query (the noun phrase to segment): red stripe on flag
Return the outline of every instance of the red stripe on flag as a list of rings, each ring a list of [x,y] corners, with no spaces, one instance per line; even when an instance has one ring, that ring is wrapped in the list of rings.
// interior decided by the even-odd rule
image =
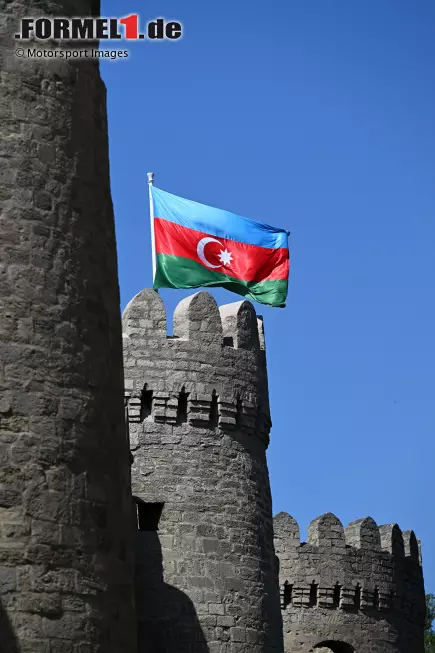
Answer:
[[[246,281],[255,281],[259,282],[268,280],[287,279],[289,272],[289,254],[288,249],[284,248],[275,249],[256,246],[214,236],[184,227],[176,223],[160,218],[155,218],[154,223],[156,254],[165,254],[192,259],[213,270]],[[222,259],[227,260],[225,264]],[[212,239],[206,241],[202,239]]]

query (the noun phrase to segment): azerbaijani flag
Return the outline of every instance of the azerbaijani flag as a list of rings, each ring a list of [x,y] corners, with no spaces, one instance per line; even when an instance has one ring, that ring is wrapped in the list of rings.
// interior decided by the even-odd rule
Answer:
[[[287,295],[289,267],[288,232],[221,210],[175,196],[150,185],[153,213],[155,256],[155,269],[154,288],[195,288],[207,286],[220,286],[261,303],[284,308]]]

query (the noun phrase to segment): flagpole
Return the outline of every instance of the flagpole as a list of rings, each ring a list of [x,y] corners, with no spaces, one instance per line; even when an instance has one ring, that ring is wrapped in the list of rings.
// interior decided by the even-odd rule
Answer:
[[[152,188],[154,180],[154,172],[148,172],[147,176],[149,192],[150,217],[151,233],[152,257],[152,269],[153,275],[152,277],[154,285],[154,282],[156,274],[156,259],[155,244],[154,221],[154,207],[152,195]]]

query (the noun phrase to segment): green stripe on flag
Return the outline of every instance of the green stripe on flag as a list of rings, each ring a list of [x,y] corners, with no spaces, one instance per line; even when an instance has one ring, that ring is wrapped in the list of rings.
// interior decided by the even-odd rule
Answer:
[[[156,258],[156,272],[153,289],[164,288],[185,289],[212,286],[221,286],[233,292],[261,303],[277,307],[285,307],[288,285],[288,281],[283,279],[277,280],[269,280],[261,282],[255,281],[246,281],[235,278],[210,269],[191,259],[165,254],[158,254]]]

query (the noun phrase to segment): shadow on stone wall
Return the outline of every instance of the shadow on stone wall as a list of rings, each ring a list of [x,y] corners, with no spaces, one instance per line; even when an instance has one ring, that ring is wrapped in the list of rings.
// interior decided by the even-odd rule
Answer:
[[[396,589],[396,597],[394,601],[394,609],[385,613],[385,619],[398,634],[396,644],[398,651],[417,653],[423,653],[425,649],[424,644],[424,628],[426,608],[423,577],[421,568],[416,561],[405,557],[403,553],[397,556],[393,578],[393,582]]]
[[[138,531],[136,542],[136,602],[138,618],[138,653],[209,653],[209,649],[194,606],[189,597],[178,589],[164,582],[162,552],[157,531]]]
[[[13,627],[2,603],[0,603],[0,653],[21,653],[21,649]]]

